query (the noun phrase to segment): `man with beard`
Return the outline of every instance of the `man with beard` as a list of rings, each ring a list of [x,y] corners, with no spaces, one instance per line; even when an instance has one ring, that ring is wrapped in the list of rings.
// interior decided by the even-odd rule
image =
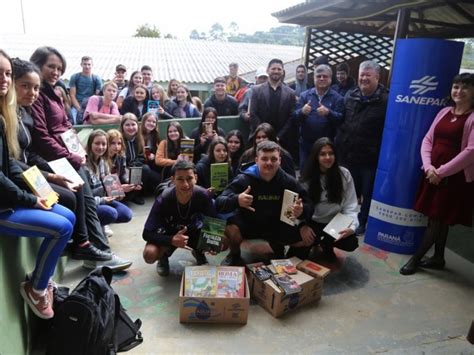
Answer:
[[[250,114],[251,134],[254,132],[256,127],[263,122],[267,122],[275,129],[280,144],[292,154],[294,158],[297,154],[297,145],[295,144],[296,128],[292,123],[291,118],[294,112],[296,104],[296,97],[294,91],[283,83],[284,67],[282,60],[278,59],[272,59],[267,66],[267,71],[269,78],[267,82],[261,85],[253,87],[250,102]]]

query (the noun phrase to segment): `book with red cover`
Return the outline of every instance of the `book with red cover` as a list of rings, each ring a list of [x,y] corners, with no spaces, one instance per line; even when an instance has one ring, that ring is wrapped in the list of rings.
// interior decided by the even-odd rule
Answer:
[[[120,180],[117,174],[112,174],[105,176],[103,179],[103,184],[106,190],[106,192],[107,196],[112,197],[121,197],[125,196],[125,194],[123,188],[122,188]]]
[[[233,298],[237,297],[240,298],[245,297],[245,267],[233,267],[219,266],[217,269],[217,297],[222,297]]]
[[[297,272],[296,266],[288,259],[273,259],[272,258],[271,263],[274,267],[276,271],[276,273],[296,274]]]

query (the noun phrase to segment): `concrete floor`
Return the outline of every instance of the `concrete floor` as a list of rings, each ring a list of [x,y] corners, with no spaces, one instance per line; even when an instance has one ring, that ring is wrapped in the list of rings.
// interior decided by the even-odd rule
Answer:
[[[339,263],[330,266],[334,270],[325,280],[323,296],[319,303],[301,308],[277,320],[258,305],[251,302],[247,325],[180,324],[178,318],[178,299],[180,276],[185,265],[194,265],[193,258],[188,251],[178,250],[171,258],[171,276],[162,279],[156,274],[154,265],[145,264],[141,256],[144,243],[140,235],[153,200],[148,199],[144,206],[132,205],[134,216],[133,223],[111,226],[115,233],[109,243],[118,255],[132,259],[135,263],[128,271],[115,276],[113,285],[132,318],[141,318],[144,343],[128,353],[132,354],[205,353],[278,353],[359,354],[376,353],[399,354],[474,354],[474,346],[466,342],[466,335],[474,315],[474,265],[447,249],[447,268],[442,271],[423,271],[411,276],[401,276],[397,271],[409,257],[388,253],[363,244],[351,255],[338,250]],[[87,272],[78,261],[70,261],[62,283],[72,288]],[[249,251],[266,250],[265,244],[252,244],[244,256],[250,259]],[[218,264],[225,254],[209,258],[211,264]]]

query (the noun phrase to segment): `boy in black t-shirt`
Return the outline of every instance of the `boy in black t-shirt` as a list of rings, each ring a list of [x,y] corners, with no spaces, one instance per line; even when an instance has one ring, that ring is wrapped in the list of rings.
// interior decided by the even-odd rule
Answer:
[[[169,258],[178,247],[191,250],[199,265],[207,263],[206,256],[200,251],[196,250],[198,240],[203,223],[203,216],[216,217],[216,211],[206,189],[196,185],[197,177],[194,165],[190,162],[180,160],[172,168],[172,179],[174,186],[167,189],[156,199],[145,224],[142,238],[147,242],[143,254],[145,262],[151,264],[158,260],[157,271],[160,276],[167,276],[169,272]]]

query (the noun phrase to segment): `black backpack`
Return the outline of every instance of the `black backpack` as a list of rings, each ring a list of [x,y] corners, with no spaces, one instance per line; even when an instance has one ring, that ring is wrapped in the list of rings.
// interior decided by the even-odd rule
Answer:
[[[121,305],[119,297],[114,291],[110,285],[112,278],[112,272],[110,268],[105,267],[92,271],[86,278],[85,277],[65,300],[55,308],[55,315],[47,349],[47,353],[53,355],[58,354],[70,354],[105,355],[128,350],[140,344],[143,340],[139,329],[142,323],[139,319],[133,322]]]

